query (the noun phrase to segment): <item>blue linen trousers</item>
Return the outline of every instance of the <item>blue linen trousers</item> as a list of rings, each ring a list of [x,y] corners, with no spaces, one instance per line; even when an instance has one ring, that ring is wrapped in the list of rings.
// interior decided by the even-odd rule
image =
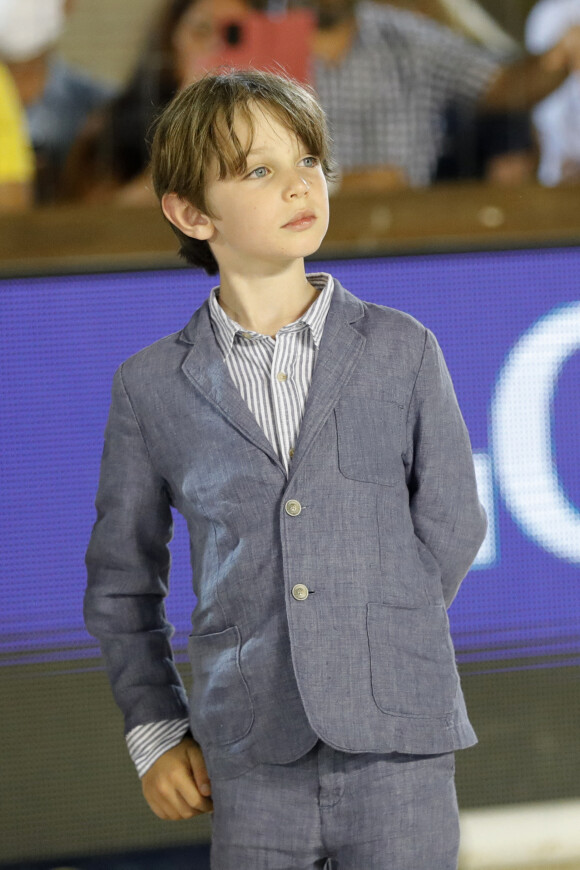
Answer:
[[[454,753],[429,756],[394,754],[343,753],[319,742],[306,756],[288,765],[263,764],[234,779],[214,781],[214,804],[211,870],[381,870],[456,870],[459,839],[458,813],[454,783]]]

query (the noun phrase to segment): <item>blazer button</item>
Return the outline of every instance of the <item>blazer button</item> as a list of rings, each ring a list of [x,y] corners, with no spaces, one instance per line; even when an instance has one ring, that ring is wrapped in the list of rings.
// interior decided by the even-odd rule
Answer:
[[[299,501],[292,499],[285,502],[285,510],[288,515],[293,516],[297,516],[301,513],[302,507]]]
[[[297,584],[292,588],[291,593],[295,600],[301,601],[305,600],[309,595],[309,591],[307,587],[303,584]]]

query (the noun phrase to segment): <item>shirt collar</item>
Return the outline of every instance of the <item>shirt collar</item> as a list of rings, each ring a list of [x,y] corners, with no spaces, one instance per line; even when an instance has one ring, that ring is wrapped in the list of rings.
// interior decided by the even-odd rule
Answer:
[[[219,304],[218,300],[219,292],[219,286],[212,289],[209,298],[209,306],[210,318],[214,331],[217,343],[224,358],[227,358],[233,346],[234,340],[239,331],[243,331],[240,325],[228,316]]]
[[[310,328],[314,344],[318,348],[320,344],[335,282],[329,273],[320,272],[306,275],[308,280],[320,293],[304,314],[296,321],[282,328],[280,332],[296,331],[306,326]],[[225,359],[230,354],[237,336],[249,337],[257,339],[264,338],[261,334],[244,329],[241,325],[227,315],[218,302],[219,286],[212,289],[209,298],[209,307],[210,317],[218,345]]]
[[[321,272],[307,275],[308,280],[320,293],[298,322],[304,323],[310,327],[314,343],[318,349],[321,341],[325,323],[333,293],[334,285],[334,281],[331,275],[327,273]]]

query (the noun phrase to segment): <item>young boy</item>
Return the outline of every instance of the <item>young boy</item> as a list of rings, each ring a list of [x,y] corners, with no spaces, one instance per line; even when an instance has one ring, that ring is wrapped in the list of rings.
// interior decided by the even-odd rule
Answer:
[[[206,77],[179,94],[157,124],[152,159],[155,188],[187,260],[219,275],[220,284],[183,330],[165,338],[123,363],[115,377],[97,504],[98,516],[88,551],[87,626],[101,641],[115,696],[125,716],[128,744],[151,808],[162,818],[178,819],[213,810],[212,867],[216,870],[285,870],[323,867],[330,858],[340,870],[451,870],[457,866],[458,827],[453,777],[453,750],[474,744],[455,666],[446,612],[485,535],[485,518],[477,496],[470,444],[442,355],[432,334],[407,314],[357,300],[328,274],[305,275],[304,258],[319,249],[328,225],[327,179],[333,171],[324,116],[312,94],[297,84],[269,73],[235,71]],[[189,644],[194,683],[188,701],[172,659],[163,601],[168,586],[171,505],[185,515],[190,535],[196,605]]]

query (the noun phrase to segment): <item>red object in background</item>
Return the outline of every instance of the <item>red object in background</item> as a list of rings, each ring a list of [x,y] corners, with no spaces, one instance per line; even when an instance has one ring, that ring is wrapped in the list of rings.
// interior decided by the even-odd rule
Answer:
[[[300,82],[307,83],[311,81],[311,48],[315,22],[312,12],[306,9],[297,9],[281,13],[268,13],[252,12],[240,19],[224,23],[221,29],[223,44],[221,49],[204,59],[204,66],[208,71],[217,67],[231,67],[239,69],[254,69],[285,73]]]

